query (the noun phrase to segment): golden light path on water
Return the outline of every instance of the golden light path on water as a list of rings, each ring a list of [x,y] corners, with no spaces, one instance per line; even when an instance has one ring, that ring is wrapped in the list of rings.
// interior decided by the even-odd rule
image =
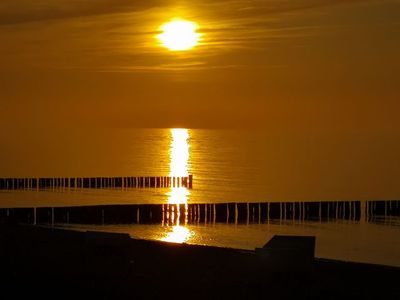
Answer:
[[[168,232],[166,236],[161,239],[163,241],[177,243],[183,243],[188,241],[191,236],[193,236],[193,232],[192,232],[186,227],[178,225],[174,226],[172,226],[172,231]]]
[[[191,192],[185,187],[172,187],[170,191],[166,194],[168,197],[168,204],[184,204],[185,206],[185,211],[180,211],[179,205],[177,205],[177,211],[168,216],[167,224],[172,223],[173,225],[169,227],[170,231],[161,240],[169,242],[182,243],[186,242],[195,234],[188,229],[188,228],[181,225],[180,222],[180,214],[185,214],[185,226],[187,222],[187,203]],[[188,129],[171,129],[170,133],[171,135],[171,143],[169,151],[170,157],[170,171],[169,176],[174,177],[185,177],[189,175],[190,144],[189,143],[190,133]]]
[[[188,176],[189,152],[189,129],[171,129],[171,143],[169,151],[170,157],[170,171],[169,176]]]

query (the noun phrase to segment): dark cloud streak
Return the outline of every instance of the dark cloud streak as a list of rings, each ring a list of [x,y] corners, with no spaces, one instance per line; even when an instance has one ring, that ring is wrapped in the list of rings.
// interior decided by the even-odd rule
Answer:
[[[144,1],[124,0],[72,0],[63,2],[54,0],[38,0],[34,1],[26,0],[5,0],[5,3],[0,4],[0,25],[15,25],[25,23],[65,19],[109,14],[128,11],[130,12],[139,11],[154,7],[167,5],[169,1],[163,0],[148,0]]]
[[[157,0],[136,1],[134,0],[71,0],[67,1],[47,0],[3,0],[4,2],[0,4],[0,26],[14,25],[26,23],[56,20],[103,15],[125,12],[138,12],[157,7],[186,6],[209,8],[215,6],[219,7],[224,6],[228,7],[226,11],[226,17],[242,17],[248,14],[254,17],[254,14],[274,14],[285,13],[327,6],[350,3],[356,3],[371,2],[371,0],[283,0],[279,1],[273,0],[263,0],[213,1],[208,0],[204,1],[179,1]],[[229,9],[229,8],[236,7],[236,9]]]

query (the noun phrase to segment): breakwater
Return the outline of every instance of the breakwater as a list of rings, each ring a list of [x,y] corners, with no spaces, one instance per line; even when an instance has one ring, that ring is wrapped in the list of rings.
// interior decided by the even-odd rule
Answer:
[[[322,221],[345,220],[359,222],[377,222],[381,219],[386,220],[390,217],[400,217],[400,201],[339,201],[335,202],[274,202],[252,203],[225,203],[191,204],[162,204],[108,205],[61,207],[6,208],[0,209],[0,220],[13,220],[20,223],[37,224],[54,224],[58,223],[85,224],[154,224],[158,223],[167,224],[226,223],[236,224],[241,223],[263,223],[271,221]]]
[[[193,175],[189,175],[184,177],[172,176],[166,176],[114,177],[83,177],[61,178],[0,178],[0,190],[18,190],[29,189],[34,190],[41,189],[90,188],[104,189],[115,188],[158,188],[179,187],[183,187],[191,189],[193,186]]]

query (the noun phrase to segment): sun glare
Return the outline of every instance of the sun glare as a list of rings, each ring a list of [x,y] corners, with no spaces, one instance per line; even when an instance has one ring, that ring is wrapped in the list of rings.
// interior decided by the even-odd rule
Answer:
[[[170,169],[169,176],[174,177],[185,177],[189,175],[189,152],[190,147],[189,142],[190,135],[188,129],[181,129],[175,128],[170,130],[171,138],[171,142],[169,154],[170,154]],[[182,204],[187,203],[190,194],[189,190],[185,187],[172,187],[170,192],[166,193],[168,197],[168,203],[172,204]]]
[[[189,141],[188,143],[189,135],[189,129],[171,129],[171,135],[172,137],[170,149],[170,172],[169,176],[173,177],[182,176],[188,176],[189,146]]]
[[[162,33],[157,36],[163,46],[167,48],[172,51],[181,51],[188,50],[192,48],[197,45],[200,39],[200,34],[196,32],[197,27],[196,23],[184,20],[173,20],[161,26]]]
[[[164,237],[161,240],[163,241],[177,243],[183,243],[189,240],[190,238],[193,234],[188,228],[182,226],[176,225],[178,226],[173,226],[171,231]]]
[[[185,187],[173,187],[170,192],[166,193],[166,194],[168,197],[168,203],[173,204],[184,204],[188,202],[188,197],[189,199],[190,194],[189,190]]]

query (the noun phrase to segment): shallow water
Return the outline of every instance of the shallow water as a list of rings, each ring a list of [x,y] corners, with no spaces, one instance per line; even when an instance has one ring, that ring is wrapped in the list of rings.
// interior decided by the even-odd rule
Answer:
[[[177,226],[157,225],[66,225],[62,226],[79,230],[94,230],[112,232],[129,233],[133,238],[159,240],[164,241],[225,247],[253,250],[257,247],[261,247],[274,235],[307,235],[316,236],[316,257],[396,266],[400,267],[400,245],[398,241],[400,237],[400,218],[392,219],[391,224],[384,224],[368,223],[362,224],[350,221],[333,221],[329,222],[273,221],[269,223],[253,224],[238,224],[234,225],[221,223],[207,224],[203,223]]]

